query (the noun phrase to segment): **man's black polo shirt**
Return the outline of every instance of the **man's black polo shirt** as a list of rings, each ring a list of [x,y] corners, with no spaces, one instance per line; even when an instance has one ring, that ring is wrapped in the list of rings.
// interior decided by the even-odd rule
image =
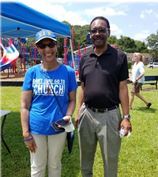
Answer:
[[[81,82],[84,82],[85,90],[84,89],[85,102],[87,106],[98,108],[110,108],[114,106],[119,104],[119,82],[127,79],[128,77],[128,71],[127,58],[125,54],[121,51],[113,48],[109,45],[106,51],[100,56],[98,56],[92,51],[83,56],[80,63],[79,76]]]

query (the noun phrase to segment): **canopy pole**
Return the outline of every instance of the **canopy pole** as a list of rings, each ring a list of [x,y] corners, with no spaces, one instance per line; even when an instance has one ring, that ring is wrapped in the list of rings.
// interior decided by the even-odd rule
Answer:
[[[67,59],[68,52],[67,43],[67,38],[64,38],[64,64],[68,64]]]
[[[73,66],[74,70],[76,69],[75,64],[74,56],[73,52],[72,39],[70,37],[69,41],[70,39],[70,44],[71,54]]]

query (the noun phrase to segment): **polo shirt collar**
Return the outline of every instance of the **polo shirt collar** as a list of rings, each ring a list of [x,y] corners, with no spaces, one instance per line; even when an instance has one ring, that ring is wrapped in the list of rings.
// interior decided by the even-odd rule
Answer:
[[[101,54],[102,55],[108,55],[112,54],[112,48],[108,43],[107,48],[108,49]],[[95,46],[94,48],[93,46],[93,49],[90,54],[90,57],[97,56],[94,51]]]

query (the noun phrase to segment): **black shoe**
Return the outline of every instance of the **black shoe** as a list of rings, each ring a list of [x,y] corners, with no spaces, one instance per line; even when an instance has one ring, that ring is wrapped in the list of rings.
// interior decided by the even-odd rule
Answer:
[[[152,103],[148,103],[147,106],[148,109],[151,107]]]

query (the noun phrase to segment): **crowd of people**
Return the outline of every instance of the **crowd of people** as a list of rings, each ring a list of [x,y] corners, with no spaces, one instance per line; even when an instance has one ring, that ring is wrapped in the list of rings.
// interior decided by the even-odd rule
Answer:
[[[123,136],[127,136],[132,130],[130,111],[132,108],[134,97],[135,95],[143,101],[149,109],[152,104],[147,101],[140,94],[140,89],[143,82],[144,68],[142,61],[142,55],[138,53],[134,54],[133,59],[134,63],[130,79],[132,83],[133,87],[131,91],[131,99],[129,99],[127,81],[129,78],[127,57],[125,53],[119,49],[108,44],[108,39],[110,35],[110,24],[107,18],[100,16],[96,16],[91,22],[89,27],[90,31],[90,36],[93,45],[93,49],[82,56],[79,68],[79,77],[81,84],[78,94],[77,101],[77,114],[75,120],[75,125],[78,130],[80,157],[80,164],[82,177],[93,177],[93,166],[97,144],[99,143],[101,151],[104,168],[104,177],[117,177],[118,162],[121,145],[120,128],[124,132]],[[66,132],[60,125],[56,131],[51,125],[58,120],[63,119],[68,122],[71,122],[72,116],[75,109],[77,85],[75,75],[75,71],[70,67],[57,62],[56,53],[57,55],[57,40],[56,36],[52,31],[46,30],[42,30],[36,34],[36,39],[35,44],[42,59],[41,63],[28,69],[25,75],[23,86],[21,102],[21,117],[22,133],[24,142],[30,153],[31,171],[31,177],[45,177],[46,166],[48,166],[48,177],[61,177],[61,160],[66,138]]]

